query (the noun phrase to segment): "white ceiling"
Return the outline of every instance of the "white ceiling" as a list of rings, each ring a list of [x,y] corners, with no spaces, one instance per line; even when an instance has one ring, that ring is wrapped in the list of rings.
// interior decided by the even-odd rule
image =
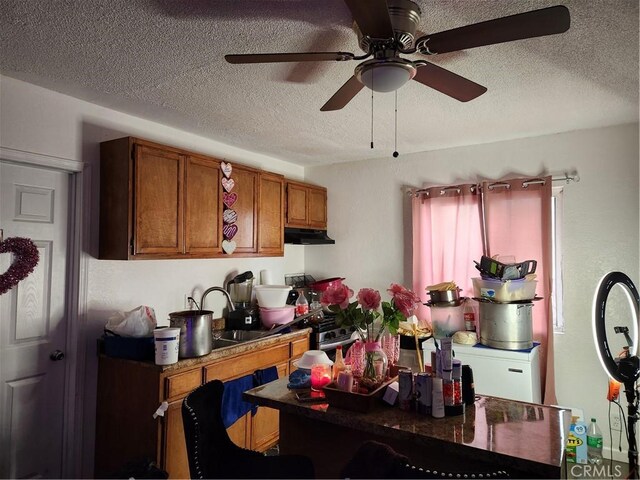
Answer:
[[[374,149],[369,148],[372,128],[371,92],[364,88],[342,111],[320,112],[320,108],[351,75],[358,62],[232,65],[224,62],[223,54],[316,51],[349,51],[361,55],[349,10],[342,0],[2,0],[0,71],[7,75],[101,105],[192,132],[211,139],[306,166],[386,156],[394,152],[394,94],[375,94],[373,106]],[[401,154],[638,121],[638,85],[639,17],[637,0],[564,0],[571,13],[571,29],[563,34],[478,48],[427,59],[487,87],[488,92],[465,104],[413,81],[398,90],[397,149]],[[430,33],[561,3],[542,0],[417,0],[423,12],[419,30]]]

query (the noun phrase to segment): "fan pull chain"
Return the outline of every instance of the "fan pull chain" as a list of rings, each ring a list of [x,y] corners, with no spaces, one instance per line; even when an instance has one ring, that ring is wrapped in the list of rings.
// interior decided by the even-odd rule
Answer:
[[[373,114],[374,106],[374,99],[373,90],[371,90],[371,137],[370,148],[373,149],[374,147],[374,138],[373,140],[374,134],[374,125],[373,127],[374,121],[374,112]],[[373,78],[372,76],[372,80],[373,82]]]
[[[394,148],[393,157],[396,158],[400,155],[399,154],[397,150],[397,130],[398,110],[397,106],[398,104],[397,99],[398,95],[396,89],[395,94],[395,129]]]

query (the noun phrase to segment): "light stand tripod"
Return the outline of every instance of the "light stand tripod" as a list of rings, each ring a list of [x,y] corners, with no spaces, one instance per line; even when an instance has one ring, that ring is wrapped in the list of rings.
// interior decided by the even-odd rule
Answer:
[[[640,297],[635,286],[629,277],[620,272],[611,272],[602,279],[599,285],[594,303],[594,315],[593,319],[594,339],[599,357],[608,375],[624,385],[626,397],[628,404],[628,442],[629,478],[638,479],[638,453],[636,443],[636,427],[638,411],[638,393],[636,389],[636,383],[640,376],[640,359],[635,355],[637,348],[637,326],[636,329],[635,342],[630,338],[628,327],[614,327],[615,333],[623,333],[628,344],[625,355],[614,359],[610,349],[605,330],[605,315],[607,298],[612,287],[619,282],[624,286],[635,314],[634,325],[638,325],[640,305]]]

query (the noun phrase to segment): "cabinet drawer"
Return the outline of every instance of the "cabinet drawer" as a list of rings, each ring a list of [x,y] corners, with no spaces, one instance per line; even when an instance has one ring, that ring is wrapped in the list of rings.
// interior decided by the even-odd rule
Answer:
[[[301,356],[305,352],[309,350],[309,338],[304,338],[291,342],[291,353],[290,357],[293,359],[296,359]]]
[[[251,354],[246,354],[221,361],[213,365],[206,367],[204,372],[205,382],[215,379],[219,379],[224,381],[244,375],[252,373],[256,370],[266,368],[283,362],[289,360],[289,343],[286,343],[272,346],[263,350],[259,350]]]
[[[199,386],[202,382],[202,370],[199,368],[165,378],[165,388],[166,398],[170,400],[190,392]]]

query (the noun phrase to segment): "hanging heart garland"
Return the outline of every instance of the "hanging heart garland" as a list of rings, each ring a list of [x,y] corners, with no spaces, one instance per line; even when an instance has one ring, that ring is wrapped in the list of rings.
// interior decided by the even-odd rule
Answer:
[[[222,162],[221,165],[221,170],[226,178],[228,178],[231,176],[232,170],[232,166],[230,163]]]
[[[0,295],[5,293],[15,286],[22,280],[32,273],[39,261],[39,253],[37,247],[30,239],[19,237],[12,237],[0,242],[0,253],[12,253],[15,258],[8,270],[0,276]]]
[[[231,192],[235,185],[235,181],[233,179],[223,178],[222,178],[221,182],[223,187],[226,192]]]
[[[224,205],[228,208],[232,208],[238,198],[237,193],[233,192],[232,193],[224,192],[223,193],[223,201]]]

